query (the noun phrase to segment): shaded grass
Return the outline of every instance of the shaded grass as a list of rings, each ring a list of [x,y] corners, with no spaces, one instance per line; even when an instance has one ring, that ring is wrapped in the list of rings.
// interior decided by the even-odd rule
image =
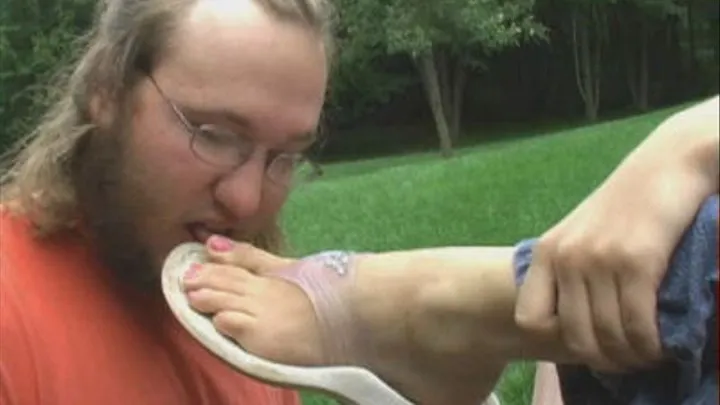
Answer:
[[[581,125],[577,122],[567,123],[563,126],[557,123],[547,123],[530,126],[526,124],[495,124],[489,127],[471,128],[459,141],[460,148],[456,149],[456,154],[460,156],[500,148],[506,148],[508,143],[523,140],[575,134],[579,132],[601,132],[606,128],[613,129],[620,126],[633,125],[636,121],[640,121],[639,125],[650,124],[649,129],[672,113],[683,107],[689,106],[691,102],[678,106],[657,110],[648,114],[607,120],[591,126]],[[325,165],[326,172],[324,179],[330,179],[365,174],[390,167],[427,162],[433,162],[438,160],[438,152],[434,147],[427,150],[403,154],[361,159]],[[382,130],[373,128],[364,131],[389,131],[393,129]],[[346,135],[356,137],[361,136],[353,131]],[[413,128],[403,128],[396,129],[402,131],[413,131]],[[338,133],[334,137],[343,137],[346,133]],[[428,131],[425,127],[422,131]]]
[[[452,159],[442,160],[434,153],[417,154],[328,165],[325,178],[294,192],[285,209],[283,219],[294,254],[303,254],[329,249],[344,249],[374,251],[450,245],[479,245],[512,244],[523,238],[537,235],[564,216],[597,186],[646,135],[675,109],[665,109],[653,113],[533,137],[513,136],[511,141],[479,145],[463,149]],[[497,389],[505,405],[524,405],[530,402],[534,366],[525,362],[509,366]],[[334,403],[318,396],[306,395],[305,405],[318,405]]]

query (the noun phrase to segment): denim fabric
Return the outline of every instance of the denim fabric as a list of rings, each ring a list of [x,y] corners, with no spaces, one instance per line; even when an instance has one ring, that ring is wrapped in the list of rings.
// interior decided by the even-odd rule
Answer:
[[[718,405],[717,303],[718,261],[718,225],[719,197],[715,194],[704,203],[673,254],[669,269],[658,292],[658,323],[663,347],[671,360],[656,369],[628,374],[612,374],[595,372],[584,366],[568,365],[558,365],[558,369],[565,405]],[[532,257],[532,249],[538,239],[529,239],[518,243],[515,256],[516,283],[521,284],[526,276]]]

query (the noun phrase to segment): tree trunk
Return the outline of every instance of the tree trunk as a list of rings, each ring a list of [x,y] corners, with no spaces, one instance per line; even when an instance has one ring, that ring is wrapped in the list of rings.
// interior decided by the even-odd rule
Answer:
[[[716,1],[712,9],[711,13],[716,16],[711,22],[710,29],[711,37],[717,39],[720,35],[720,22],[717,17],[720,13],[720,4]],[[716,66],[720,65],[720,41],[715,40],[712,41],[713,47],[713,52],[714,62]]]
[[[571,12],[572,44],[573,57],[575,68],[575,74],[576,82],[580,96],[585,102],[586,98],[584,80],[581,73],[582,68],[580,63],[579,54],[578,29],[578,25],[577,20],[578,18],[576,10]]]
[[[601,78],[601,67],[602,45],[607,34],[607,16],[602,9],[595,5],[591,5],[591,23],[595,30],[595,36],[588,35],[588,41],[593,57],[593,67],[591,75],[592,79],[592,85],[594,90],[593,95],[592,112],[588,117],[592,122],[597,119],[600,102],[600,96],[601,90],[600,86]]]
[[[457,57],[455,61],[455,67],[453,76],[452,99],[450,115],[450,132],[451,138],[455,141],[459,140],[461,129],[461,124],[463,104],[465,91],[466,73],[464,61],[461,57]]]
[[[638,97],[636,101],[636,106],[640,112],[646,112],[649,108],[649,69],[648,62],[649,34],[647,16],[641,16],[640,31],[640,53],[638,85]]]
[[[460,134],[461,112],[465,80],[465,68],[463,59],[456,56],[448,49],[435,48],[434,59],[437,67],[440,90],[444,115],[448,124],[450,137],[454,144],[459,138]]]
[[[574,10],[571,15],[572,32],[573,52],[575,66],[576,80],[580,95],[584,102],[586,119],[594,122],[597,118],[599,95],[599,83],[600,53],[599,44],[600,38],[594,38],[598,44],[593,48],[590,27],[595,19],[590,19]]]
[[[626,31],[624,31],[626,40],[624,45],[625,53],[625,64],[626,80],[631,97],[633,106],[637,106],[639,98],[639,84],[638,82],[639,78],[638,73],[639,68],[636,59],[637,44],[629,40],[633,36],[632,27],[636,24],[627,21],[625,25]]]
[[[417,60],[417,63],[430,105],[435,122],[439,138],[441,155],[449,158],[452,154],[452,141],[446,116],[443,107],[443,99],[437,69],[435,63],[435,59],[432,50],[428,50],[420,55]]]
[[[625,32],[626,44],[626,53],[625,58],[627,83],[631,94],[633,107],[638,110],[643,112],[648,110],[649,106],[649,63],[648,58],[649,38],[648,17],[643,15],[642,11],[637,12],[633,10],[632,14],[636,17],[630,20],[626,20],[625,24],[628,30]],[[637,38],[637,41],[632,41],[631,38]]]
[[[461,57],[456,56],[450,49],[435,47],[433,50],[433,58],[436,71],[443,114],[448,126],[448,130],[450,138],[453,143],[459,139],[462,114],[462,105],[464,97],[464,87],[466,80],[466,75],[464,61]],[[429,93],[427,97],[432,97]]]
[[[443,49],[438,47],[434,49],[434,55],[435,65],[437,69],[437,75],[442,102],[443,110],[447,121],[452,110],[452,106],[451,83],[452,79],[450,75],[449,64],[449,58],[447,52]]]
[[[696,55],[697,55],[696,50],[695,29],[694,28],[695,25],[694,10],[695,9],[693,0],[687,0],[687,19],[688,41],[688,67],[692,78],[697,76],[698,70]]]

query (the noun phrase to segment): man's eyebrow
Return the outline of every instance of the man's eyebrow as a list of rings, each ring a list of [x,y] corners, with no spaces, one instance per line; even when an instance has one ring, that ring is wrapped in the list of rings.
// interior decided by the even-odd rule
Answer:
[[[221,109],[207,109],[200,107],[179,104],[180,109],[185,114],[197,117],[203,117],[219,119],[248,130],[251,126],[249,121],[244,117],[229,110]]]

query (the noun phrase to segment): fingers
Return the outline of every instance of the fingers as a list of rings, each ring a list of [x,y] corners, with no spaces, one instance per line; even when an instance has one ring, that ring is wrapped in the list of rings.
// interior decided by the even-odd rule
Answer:
[[[541,334],[551,335],[557,333],[559,325],[556,315],[557,291],[555,281],[551,267],[544,264],[543,257],[539,257],[530,266],[526,279],[520,289],[515,312],[515,321],[521,328]]]
[[[656,292],[659,284],[653,280],[659,279],[657,267],[661,266],[653,253],[647,254],[642,248],[625,244],[621,248],[609,243],[556,243],[553,250],[546,254],[552,258],[549,273],[557,277],[558,293],[558,314],[563,341],[571,352],[587,364],[599,370],[608,371],[628,371],[651,365],[660,358],[661,349],[656,321]]]
[[[619,286],[613,273],[605,272],[596,275],[594,281],[585,283],[589,295],[588,299],[590,306],[592,329],[589,333],[594,333],[598,344],[599,356],[587,360],[599,364],[604,362],[605,358],[617,366],[627,370],[639,367],[643,364],[643,359],[636,354],[627,338],[621,314],[621,305],[619,299]]]
[[[558,278],[558,315],[562,338],[569,351],[576,355],[584,363],[594,368],[607,369],[615,369],[602,356],[594,331],[591,309],[589,303],[589,296],[581,274],[577,272],[569,272]]]
[[[662,359],[662,347],[659,338],[659,329],[656,321],[657,317],[657,283],[647,279],[641,274],[629,274],[620,279],[620,294],[619,299],[622,310],[621,316],[627,339],[634,349],[645,361],[654,362]]]
[[[208,239],[206,244],[211,261],[218,263],[242,267],[254,273],[264,273],[269,271],[273,271],[292,264],[294,260],[278,256],[243,242],[236,242],[222,236],[214,235]]]

